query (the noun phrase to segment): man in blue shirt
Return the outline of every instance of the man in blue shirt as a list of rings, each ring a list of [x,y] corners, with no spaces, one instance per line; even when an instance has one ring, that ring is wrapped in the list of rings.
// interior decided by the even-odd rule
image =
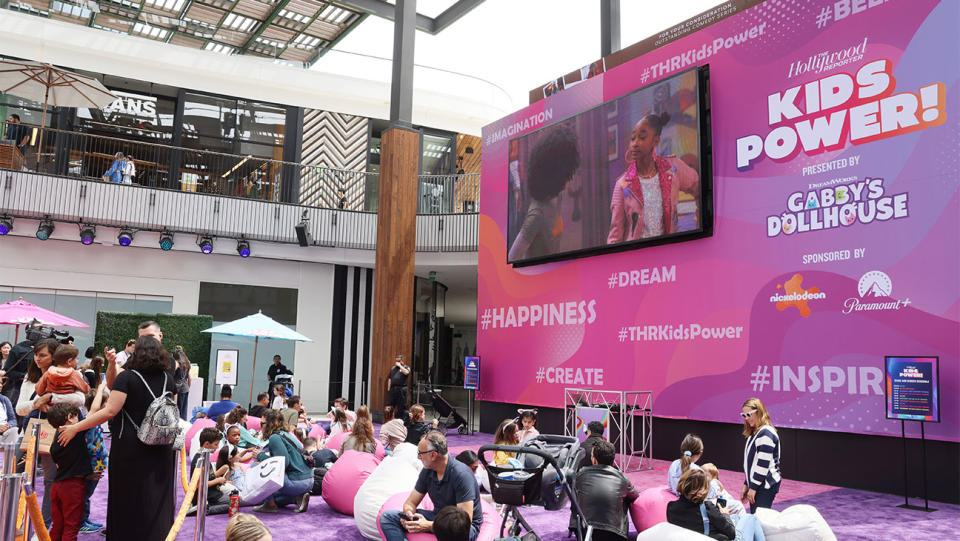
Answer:
[[[8,123],[5,137],[6,139],[15,141],[15,144],[23,155],[30,137],[30,131],[28,127],[21,124],[21,120],[18,114],[11,114],[8,119]]]
[[[381,515],[380,524],[386,541],[404,541],[406,533],[432,532],[434,519],[438,511],[447,506],[455,506],[465,512],[471,519],[469,540],[475,541],[483,521],[483,516],[478,487],[473,473],[467,465],[449,457],[446,438],[439,431],[430,432],[421,439],[418,445],[418,456],[424,466],[420,473],[414,488],[405,502],[402,511],[386,511]],[[417,509],[425,494],[429,494],[435,510]]]
[[[225,415],[234,409],[238,404],[232,401],[232,390],[230,385],[223,385],[220,394],[221,400],[213,404],[208,408],[207,417],[215,421],[219,415]]]

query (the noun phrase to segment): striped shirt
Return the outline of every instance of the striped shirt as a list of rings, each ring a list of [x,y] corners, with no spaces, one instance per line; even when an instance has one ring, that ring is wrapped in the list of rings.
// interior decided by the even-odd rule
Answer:
[[[769,489],[779,484],[781,479],[780,470],[780,441],[775,428],[771,425],[764,425],[758,429],[755,434],[747,439],[744,452],[744,471],[746,478],[746,483],[750,489],[757,490],[764,488]]]

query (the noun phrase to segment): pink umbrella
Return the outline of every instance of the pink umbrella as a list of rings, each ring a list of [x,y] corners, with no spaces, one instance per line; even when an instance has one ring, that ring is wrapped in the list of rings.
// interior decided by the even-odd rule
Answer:
[[[19,326],[30,323],[36,320],[42,325],[76,327],[90,327],[88,325],[27,302],[20,297],[18,300],[0,304],[0,324],[16,325],[15,342],[18,338]]]

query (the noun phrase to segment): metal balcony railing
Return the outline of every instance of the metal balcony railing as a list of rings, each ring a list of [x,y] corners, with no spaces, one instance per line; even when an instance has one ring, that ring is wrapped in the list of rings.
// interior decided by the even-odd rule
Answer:
[[[337,170],[316,165],[290,162],[249,154],[229,154],[170,145],[162,142],[139,141],[25,125],[15,127],[2,120],[0,127],[0,168],[31,171],[51,175],[189,192],[293,203],[316,207],[359,211],[377,208],[376,201],[366,200],[377,195],[378,174],[361,171]],[[418,209],[419,214],[476,213],[479,197],[479,174],[468,175],[422,175],[419,180]],[[134,174],[127,178],[120,172],[113,174],[120,159],[134,163]],[[27,134],[30,139],[21,156],[13,151],[12,135],[19,139]]]
[[[375,249],[377,236],[377,213],[306,206],[201,193],[191,193],[41,174],[32,172],[0,170],[0,216],[117,227],[128,227],[136,230],[161,231],[283,243],[298,243],[295,227],[303,222],[317,246],[371,250]],[[466,252],[476,251],[478,246],[478,215],[474,213],[417,215],[417,251]]]

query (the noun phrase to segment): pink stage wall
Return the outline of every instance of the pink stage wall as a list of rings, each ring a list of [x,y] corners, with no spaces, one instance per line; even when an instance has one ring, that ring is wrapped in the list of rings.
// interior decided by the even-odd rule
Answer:
[[[777,426],[871,434],[900,434],[900,422],[884,420],[883,356],[940,356],[942,423],[927,425],[927,438],[958,441],[960,318],[960,150],[958,87],[960,2],[924,0],[854,1],[770,0],[536,103],[484,128],[478,291],[478,353],[483,357],[479,399],[561,408],[564,387],[653,391],[655,416],[739,423],[740,402],[754,395],[765,401]],[[518,268],[507,264],[508,161],[510,140],[700,64],[709,65],[712,111],[714,236],[667,245]],[[617,155],[621,161],[626,139],[621,133]]]

